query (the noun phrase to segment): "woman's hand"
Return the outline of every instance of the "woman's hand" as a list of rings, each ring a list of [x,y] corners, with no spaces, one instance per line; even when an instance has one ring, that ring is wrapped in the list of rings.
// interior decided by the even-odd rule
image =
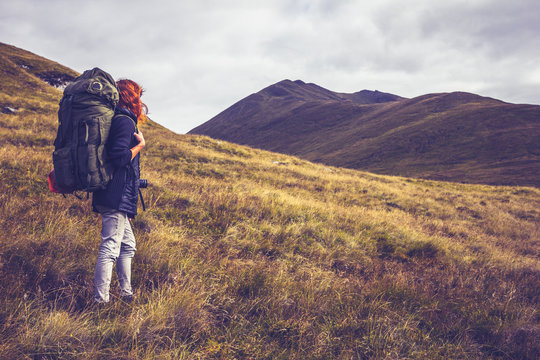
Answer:
[[[134,136],[137,140],[139,142],[135,147],[131,148],[132,156],[132,160],[146,145],[144,137],[141,131],[139,129],[138,133],[134,133]]]
[[[135,138],[138,140],[139,144],[137,144],[141,146],[142,149],[145,145],[145,140],[143,135],[141,131],[139,130],[138,129],[138,133],[134,133]]]

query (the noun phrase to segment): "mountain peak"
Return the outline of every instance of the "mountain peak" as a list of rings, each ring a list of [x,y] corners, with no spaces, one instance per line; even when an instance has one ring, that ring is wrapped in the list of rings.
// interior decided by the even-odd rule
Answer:
[[[301,80],[292,81],[288,79],[286,79],[267,87],[259,92],[263,96],[287,98],[293,100],[313,101],[314,100],[342,100],[337,94],[321,87],[315,84],[306,83]]]
[[[313,83],[307,83],[299,79],[292,81],[289,79],[285,79],[265,88],[258,93],[264,96],[273,97],[288,98],[292,100],[313,101],[351,101],[358,104],[370,104],[379,103],[402,100],[403,98],[399,96],[378,91],[363,90],[355,93],[340,93],[331,91]]]
[[[358,104],[370,104],[390,102],[404,100],[405,98],[393,94],[377,91],[379,90],[370,91],[372,90],[361,90],[361,91],[349,94],[347,93],[340,93],[341,96]]]

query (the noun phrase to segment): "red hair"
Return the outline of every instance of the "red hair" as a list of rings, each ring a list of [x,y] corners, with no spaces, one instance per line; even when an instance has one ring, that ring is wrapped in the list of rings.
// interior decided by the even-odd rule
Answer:
[[[131,111],[137,118],[137,123],[144,123],[147,119],[147,115],[148,109],[146,105],[140,99],[142,95],[143,91],[142,87],[134,81],[126,79],[116,81],[120,96],[118,106],[125,108]]]

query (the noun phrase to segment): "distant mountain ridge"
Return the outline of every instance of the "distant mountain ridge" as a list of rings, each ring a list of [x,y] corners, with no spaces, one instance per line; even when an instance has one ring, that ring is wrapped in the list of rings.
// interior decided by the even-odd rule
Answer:
[[[273,151],[299,156],[311,161],[387,174],[462,182],[508,185],[525,185],[540,186],[540,105],[518,105],[466,92],[428,94],[409,99],[383,92],[364,90],[351,94],[337,93],[313,84],[300,81],[283,80],[243,99],[208,121],[189,132]]]
[[[286,79],[267,87],[259,92],[263,95],[276,97],[293,98],[299,100],[317,100],[340,101],[349,100],[357,104],[369,104],[396,101],[404,98],[396,95],[376,91],[364,90],[354,93],[338,93],[331,91],[312,83],[306,83],[300,80],[293,81]]]

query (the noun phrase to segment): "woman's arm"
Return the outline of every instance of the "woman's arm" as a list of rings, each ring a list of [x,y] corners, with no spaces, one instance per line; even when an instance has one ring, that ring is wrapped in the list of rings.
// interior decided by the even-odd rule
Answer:
[[[130,145],[135,129],[134,122],[129,118],[125,116],[114,117],[113,119],[107,145],[109,158],[115,168],[117,168],[128,165],[130,163],[132,154],[130,150]]]

